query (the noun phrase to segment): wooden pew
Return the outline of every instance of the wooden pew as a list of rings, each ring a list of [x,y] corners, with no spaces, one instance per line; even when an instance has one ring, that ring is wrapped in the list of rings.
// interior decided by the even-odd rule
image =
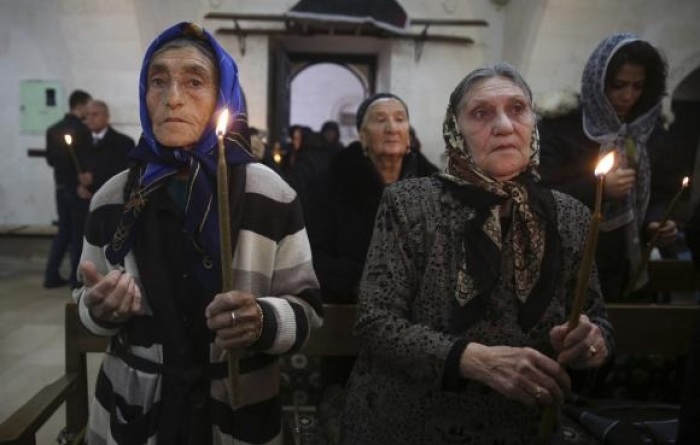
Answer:
[[[649,282],[649,288],[654,291],[669,292],[694,291],[700,290],[700,271],[696,271],[693,262],[681,260],[670,260],[658,260],[650,261],[648,266]]]
[[[65,374],[43,388],[0,425],[0,445],[35,445],[36,432],[62,404],[66,403],[66,427],[68,433],[76,434],[82,430],[87,422],[89,405],[88,396],[86,354],[91,353],[102,353],[107,345],[106,339],[92,335],[80,324],[76,304],[67,302],[65,309]],[[683,354],[688,350],[693,322],[698,318],[699,306],[608,304],[609,315],[616,329],[617,352],[625,353],[672,355]],[[342,355],[355,355],[358,350],[358,341],[350,334],[355,317],[355,305],[324,305],[324,326],[313,334],[303,351],[309,356]]]
[[[70,435],[78,435],[87,423],[89,410],[87,368],[87,353],[104,353],[108,343],[107,339],[93,335],[85,329],[79,319],[76,303],[68,302],[65,307],[65,372],[63,376],[41,389],[27,402],[0,424],[0,445],[36,445],[36,433],[62,404],[66,404],[66,432]],[[302,352],[312,356],[335,355],[356,355],[358,348],[357,342],[350,334],[355,312],[355,305],[325,305],[324,310],[324,326],[313,334]]]

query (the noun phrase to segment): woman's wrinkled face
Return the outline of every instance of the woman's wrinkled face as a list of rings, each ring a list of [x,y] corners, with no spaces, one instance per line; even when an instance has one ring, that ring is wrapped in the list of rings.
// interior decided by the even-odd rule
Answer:
[[[373,161],[391,158],[401,158],[406,154],[409,144],[409,122],[406,108],[399,100],[390,98],[376,100],[367,111],[360,132],[360,141]]]
[[[154,135],[157,141],[164,146],[190,148],[196,144],[211,120],[217,101],[218,79],[217,71],[210,59],[193,47],[170,49],[156,55],[151,61],[148,71],[146,101]]]
[[[535,118],[530,101],[524,91],[509,79],[502,77],[492,77],[481,81],[472,86],[462,100],[458,118],[459,129],[476,165],[487,174],[498,181],[510,180],[527,168],[532,151],[530,146],[535,123]]]
[[[643,92],[646,79],[645,69],[642,65],[623,64],[618,71],[606,85],[605,92],[607,98],[618,116],[623,117],[629,113],[639,100]]]

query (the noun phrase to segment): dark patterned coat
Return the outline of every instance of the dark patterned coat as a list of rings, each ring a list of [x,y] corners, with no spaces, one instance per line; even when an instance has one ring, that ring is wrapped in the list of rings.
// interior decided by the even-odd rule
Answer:
[[[466,249],[473,247],[463,244],[464,224],[476,214],[475,208],[451,192],[449,186],[436,177],[403,181],[386,189],[379,211],[362,281],[355,331],[361,341],[361,351],[349,382],[344,420],[344,443],[348,445],[438,444],[534,444],[542,413],[538,407],[527,406],[497,393],[484,384],[459,377],[459,359],[468,342],[534,348],[551,356],[553,352],[549,342],[550,329],[566,320],[585,241],[589,212],[581,203],[559,192],[548,194],[554,215],[544,223],[555,231],[553,242],[558,244],[558,256],[543,267],[552,267],[551,286],[539,315],[527,329],[522,327],[520,304],[513,292],[512,254],[505,239],[499,276],[493,291],[488,297],[483,315],[466,328],[454,323],[459,306],[456,300],[459,267]],[[593,270],[584,311],[602,329],[610,352],[613,347],[613,335]]]

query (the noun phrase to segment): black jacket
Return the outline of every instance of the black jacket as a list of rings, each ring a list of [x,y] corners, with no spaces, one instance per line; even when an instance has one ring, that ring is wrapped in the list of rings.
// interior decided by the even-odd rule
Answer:
[[[89,190],[94,193],[96,191],[113,176],[128,167],[127,154],[135,145],[133,139],[109,127],[103,138],[96,145],[92,145],[87,148],[83,154],[82,159],[85,166],[85,170],[91,172],[93,176],[93,182]]]
[[[359,284],[374,226],[375,217],[384,188],[384,184],[369,158],[365,156],[359,143],[355,142],[339,152],[333,157],[326,174],[319,177],[309,191],[309,205],[306,210],[307,224],[314,260],[314,267],[320,282],[324,301],[336,303],[351,303],[356,302]],[[427,176],[437,171],[436,167],[421,154],[417,152],[410,152],[404,158],[400,179]]]
[[[67,113],[62,120],[56,123],[49,128],[46,133],[46,142],[47,162],[54,170],[54,178],[56,186],[61,186],[74,192],[78,183],[76,166],[74,161],[71,156],[68,145],[65,141],[65,135],[68,134],[72,136],[72,143],[70,148],[73,152],[78,163],[81,169],[85,169],[80,162],[84,153],[91,143],[91,134],[88,128],[79,118],[72,114]]]

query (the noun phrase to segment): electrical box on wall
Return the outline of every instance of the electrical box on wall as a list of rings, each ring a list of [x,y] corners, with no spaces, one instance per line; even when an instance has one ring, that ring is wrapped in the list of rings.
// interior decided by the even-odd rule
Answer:
[[[62,118],[67,109],[67,102],[65,98],[62,84],[58,81],[32,80],[24,80],[20,82],[20,126],[22,134],[43,134],[49,126]]]

